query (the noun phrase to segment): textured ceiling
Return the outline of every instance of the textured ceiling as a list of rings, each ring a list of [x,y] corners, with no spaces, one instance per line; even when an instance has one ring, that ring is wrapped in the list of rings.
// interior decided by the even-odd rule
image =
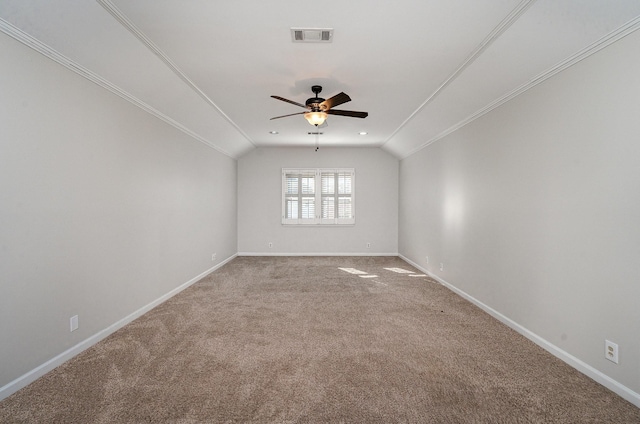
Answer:
[[[315,146],[314,129],[300,115],[271,121],[270,117],[303,111],[296,106],[270,98],[274,94],[302,103],[312,95],[311,85],[322,85],[325,99],[344,90],[353,100],[336,108],[370,112],[366,119],[330,116],[317,141],[322,146],[379,146],[400,158],[407,156],[628,33],[640,28],[640,0],[436,0],[396,0],[392,2],[365,0],[306,2],[298,0],[243,1],[179,0],[56,0],[1,0],[0,5],[0,29],[129,100],[203,142],[235,158],[259,146]],[[309,44],[291,43],[290,27],[334,28],[334,42]]]

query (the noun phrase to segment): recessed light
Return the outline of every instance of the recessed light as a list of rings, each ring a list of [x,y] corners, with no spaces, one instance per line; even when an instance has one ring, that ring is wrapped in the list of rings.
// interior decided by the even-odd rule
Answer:
[[[279,134],[279,132],[277,131],[271,131],[268,133],[275,135],[275,134]]]
[[[359,135],[363,136],[369,134],[367,132],[363,131],[358,133],[360,134]]]

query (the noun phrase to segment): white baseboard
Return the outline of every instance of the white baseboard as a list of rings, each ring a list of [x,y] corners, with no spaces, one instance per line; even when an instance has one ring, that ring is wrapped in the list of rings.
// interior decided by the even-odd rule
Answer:
[[[461,290],[407,258],[400,254],[398,256],[411,265],[420,270],[452,291],[480,308],[509,327],[513,329],[547,351],[582,373],[620,396],[631,403],[640,408],[640,394],[639,394],[586,363],[563,350],[490,307]]]
[[[298,252],[288,253],[282,253],[260,252],[238,252],[238,256],[290,256],[294,257],[309,256],[342,256],[346,257],[351,256],[363,256],[361,257],[369,256],[374,257],[378,256],[391,257],[397,257],[399,253],[370,253],[372,252],[363,253],[359,252],[355,253],[342,253],[338,252],[322,253],[315,252],[303,253]]]
[[[111,325],[63,352],[37,367],[0,388],[0,401],[36,380],[55,368],[102,340],[116,331],[177,294],[216,270],[228,262],[235,258],[238,254],[235,254],[198,275],[176,288]]]
[[[269,254],[261,252],[239,252],[216,265],[108,327],[95,334],[0,388],[0,400],[4,399],[47,373],[108,336],[211,273],[238,256],[398,256],[454,292],[477,306],[495,318],[524,336],[566,363],[636,406],[640,408],[640,395],[634,391],[570,354],[566,352],[490,307],[400,254],[394,253],[373,254],[369,253],[311,253],[307,254],[293,253],[281,253]]]

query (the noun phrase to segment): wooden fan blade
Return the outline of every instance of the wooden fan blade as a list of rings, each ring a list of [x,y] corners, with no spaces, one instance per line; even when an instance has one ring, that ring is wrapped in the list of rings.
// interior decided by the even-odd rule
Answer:
[[[278,119],[291,116],[297,115],[301,115],[306,113],[308,112],[298,112],[300,113],[296,113],[284,115],[271,118],[269,119],[271,120]]]
[[[332,108],[341,104],[351,101],[351,99],[348,95],[342,92],[322,102],[320,105],[321,110],[327,111]]]
[[[285,98],[278,96],[272,95],[271,97],[285,102],[299,106],[303,108],[307,109],[307,106],[302,104]]]
[[[361,118],[365,118],[368,116],[368,112],[351,111],[343,110],[334,110],[332,109],[325,112],[330,115],[336,115],[352,117]]]

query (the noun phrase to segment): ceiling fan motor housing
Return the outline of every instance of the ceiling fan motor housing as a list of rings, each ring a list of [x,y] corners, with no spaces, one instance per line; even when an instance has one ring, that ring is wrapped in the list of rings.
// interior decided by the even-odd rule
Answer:
[[[315,97],[314,98],[310,98],[306,100],[305,105],[315,112],[321,111],[320,104],[326,100],[323,98],[318,97],[318,94],[322,91],[322,87],[318,85],[314,85],[313,87],[312,85],[312,91],[315,95]]]
[[[325,99],[317,97],[313,98],[308,98],[305,104],[308,107],[313,111],[321,111],[321,109],[320,104],[325,101]]]

